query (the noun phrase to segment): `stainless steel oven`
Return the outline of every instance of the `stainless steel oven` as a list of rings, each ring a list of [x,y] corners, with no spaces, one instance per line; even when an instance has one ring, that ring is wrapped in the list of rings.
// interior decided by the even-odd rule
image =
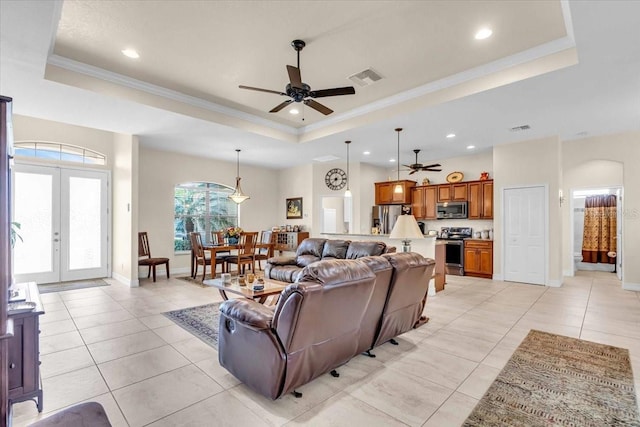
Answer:
[[[439,240],[445,241],[445,258],[446,274],[464,276],[464,239],[472,237],[472,229],[468,227],[442,227]]]

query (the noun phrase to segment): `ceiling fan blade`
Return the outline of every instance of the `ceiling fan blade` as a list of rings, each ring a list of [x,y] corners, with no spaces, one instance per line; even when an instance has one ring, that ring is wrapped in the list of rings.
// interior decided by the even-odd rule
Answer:
[[[305,101],[304,99],[304,104],[320,112],[325,115],[329,115],[334,111],[329,108],[311,99],[306,99]]]
[[[241,85],[239,85],[239,88],[244,89],[258,91],[263,92],[276,94],[285,96],[289,96],[287,94],[279,91],[277,91],[265,89],[253,87]]]
[[[403,166],[410,169],[414,169],[414,165],[407,165],[403,164],[402,166]]]
[[[355,89],[351,86],[345,87],[328,89],[313,91],[310,92],[310,96],[314,98],[323,97],[335,96],[344,95],[350,95],[355,94]]]
[[[425,168],[441,167],[441,164],[429,164],[431,165],[427,165],[421,166]]]
[[[272,113],[275,113],[280,111],[292,102],[294,101],[290,99],[288,100],[287,100],[278,105],[268,112]]]
[[[301,73],[299,68],[292,66],[288,65],[286,66],[290,81],[291,86],[297,88],[302,89],[303,85],[301,77]]]
[[[439,172],[443,171],[441,170],[443,169],[426,168],[421,169],[424,171]]]
[[[409,174],[410,175],[414,174],[416,172],[415,168],[414,170],[413,168]]]

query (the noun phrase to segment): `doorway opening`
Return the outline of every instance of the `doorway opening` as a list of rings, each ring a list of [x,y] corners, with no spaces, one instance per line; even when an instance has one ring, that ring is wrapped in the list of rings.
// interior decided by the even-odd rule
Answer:
[[[352,198],[348,197],[322,196],[321,201],[322,215],[321,213],[322,223],[321,229],[323,233],[327,233],[348,234],[353,232],[352,205]]]
[[[615,273],[618,279],[622,281],[622,188],[618,186],[599,187],[571,190],[572,248],[573,259],[572,270],[574,275],[579,271],[591,271]]]

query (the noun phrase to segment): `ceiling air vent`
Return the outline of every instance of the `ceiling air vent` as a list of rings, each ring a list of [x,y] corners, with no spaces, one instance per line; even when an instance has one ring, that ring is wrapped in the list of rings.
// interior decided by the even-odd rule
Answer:
[[[383,78],[375,71],[371,67],[348,77],[350,80],[361,87],[370,85]]]
[[[522,126],[518,126],[510,128],[510,131],[513,132],[518,132],[528,130],[530,129],[530,126],[528,125],[520,125]]]

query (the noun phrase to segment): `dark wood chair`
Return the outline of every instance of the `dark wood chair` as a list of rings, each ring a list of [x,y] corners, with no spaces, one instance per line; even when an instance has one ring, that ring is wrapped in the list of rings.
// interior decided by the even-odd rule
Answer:
[[[203,266],[202,282],[206,279],[207,267],[212,265],[212,261],[203,248],[201,236],[199,232],[190,232],[189,236],[194,257],[195,268],[191,277],[195,279],[197,275],[200,264]],[[218,264],[222,265],[224,272],[224,266],[225,258],[216,256],[212,269],[212,277],[215,277],[215,269]]]
[[[265,231],[261,231],[259,242],[262,244],[267,244],[272,245],[268,248],[262,247],[256,248],[255,259],[258,263],[259,270],[262,270],[261,263],[262,259],[266,261],[269,257],[273,256],[272,252],[275,238],[276,236],[273,232],[268,230],[263,230]]]
[[[166,270],[167,278],[170,278],[169,258],[155,258],[151,256],[147,232],[138,232],[139,242],[139,257],[138,266],[149,266],[148,279],[153,271],[153,282],[157,281],[156,280],[156,265],[166,265]]]
[[[227,264],[227,271],[229,271],[229,264],[238,264],[238,274],[240,274],[241,266],[244,274],[246,264],[251,266],[251,271],[255,273],[255,248],[258,236],[258,232],[243,232],[239,238],[237,254],[228,255],[224,258]]]

